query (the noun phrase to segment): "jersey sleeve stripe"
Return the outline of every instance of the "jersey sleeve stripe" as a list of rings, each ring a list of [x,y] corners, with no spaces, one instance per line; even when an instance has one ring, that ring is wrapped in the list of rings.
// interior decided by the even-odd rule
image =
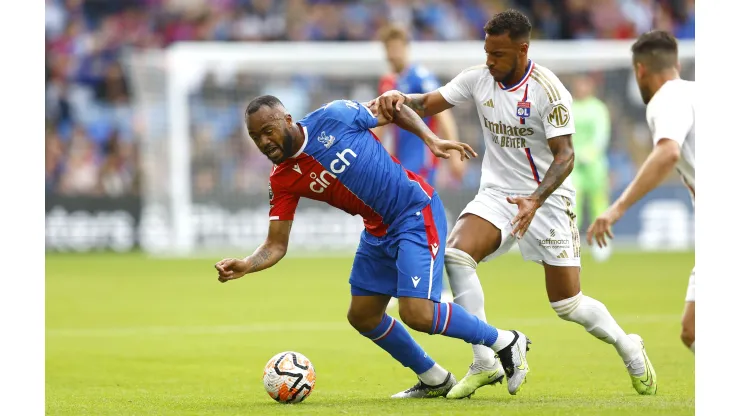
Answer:
[[[561,100],[559,89],[555,87],[556,83],[546,74],[539,69],[540,68],[535,68],[534,72],[541,81],[540,83],[544,85],[545,83],[551,89],[553,96],[553,100],[557,101]]]
[[[270,216],[269,219],[271,221],[276,220],[280,220],[280,217],[278,216]]]
[[[557,85],[547,73],[543,72],[541,68],[537,67],[534,71],[541,80],[548,85],[551,90],[553,94],[553,97],[556,101],[561,99],[559,91],[555,86]]]
[[[536,82],[542,86],[545,91],[550,103],[554,103],[553,96],[550,90],[545,84],[539,77],[538,75],[534,74],[532,74],[532,79]]]

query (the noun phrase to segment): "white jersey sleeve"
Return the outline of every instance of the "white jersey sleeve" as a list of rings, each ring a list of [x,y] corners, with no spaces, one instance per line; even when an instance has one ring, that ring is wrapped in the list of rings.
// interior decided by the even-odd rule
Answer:
[[[678,88],[672,88],[672,85],[668,85],[665,89],[661,88],[660,94],[656,94],[649,104],[646,110],[647,122],[651,131],[653,144],[657,144],[662,139],[666,138],[677,142],[679,146],[683,146],[684,142],[689,134],[690,134],[694,124],[694,117],[693,102],[685,96],[685,92]]]
[[[480,77],[479,71],[474,71],[482,66],[476,66],[465,70],[464,70],[445,85],[439,88],[438,90],[444,99],[450,104],[454,106],[459,105],[471,100],[474,94],[476,84]]]
[[[537,109],[538,109],[544,126],[545,136],[548,139],[566,135],[571,135],[575,133],[575,127],[572,109],[572,96],[559,79],[559,78],[546,68],[538,66],[536,71],[533,72],[532,76],[540,87],[545,93],[539,94],[535,97]]]
[[[676,167],[686,185],[690,191],[693,199],[695,192],[695,115],[696,90],[694,82],[680,79],[668,81],[654,94],[647,106],[646,111],[647,122],[652,135],[652,140],[655,145],[662,139],[676,140],[681,149],[681,156]]]

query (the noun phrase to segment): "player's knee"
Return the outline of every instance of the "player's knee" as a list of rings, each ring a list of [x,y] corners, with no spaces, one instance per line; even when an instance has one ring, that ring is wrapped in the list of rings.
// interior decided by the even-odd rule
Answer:
[[[420,332],[429,332],[432,326],[433,312],[432,302],[426,299],[406,298],[401,298],[399,301],[399,314],[402,321],[410,328]]]
[[[682,325],[681,338],[682,342],[689,348],[691,348],[691,346],[695,341],[695,335],[694,326]]]
[[[368,313],[361,310],[350,308],[347,314],[347,318],[349,322],[358,332],[363,333],[369,332],[375,329],[380,324],[382,319],[382,315],[378,316],[373,315]]]
[[[564,320],[572,322],[576,320],[573,314],[579,307],[583,298],[582,292],[577,294],[578,295],[555,302],[551,302],[550,304],[552,308],[559,317]]]

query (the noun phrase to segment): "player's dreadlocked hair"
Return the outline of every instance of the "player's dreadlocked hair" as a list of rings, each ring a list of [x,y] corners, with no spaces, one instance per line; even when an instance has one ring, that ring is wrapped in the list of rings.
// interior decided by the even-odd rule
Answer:
[[[261,107],[266,106],[270,108],[284,107],[283,103],[276,97],[271,95],[263,95],[255,98],[248,104],[246,112],[246,116],[250,115],[258,111]]]
[[[492,19],[488,21],[484,27],[485,34],[496,36],[508,33],[509,37],[514,40],[524,40],[528,41],[532,30],[532,26],[528,18],[522,13],[514,9],[510,9],[494,15]]]
[[[661,30],[653,30],[642,34],[632,46],[633,62],[639,62],[645,65],[652,71],[660,71],[677,66],[678,54],[678,47],[677,42],[674,36],[668,32]]]

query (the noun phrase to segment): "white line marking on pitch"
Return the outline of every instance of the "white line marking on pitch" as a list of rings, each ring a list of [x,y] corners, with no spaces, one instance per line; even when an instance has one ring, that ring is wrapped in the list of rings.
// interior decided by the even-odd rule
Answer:
[[[348,322],[283,322],[237,325],[209,326],[151,326],[107,328],[86,328],[74,329],[70,328],[46,329],[46,337],[111,337],[177,335],[196,335],[219,334],[252,333],[287,331],[312,332],[323,331],[354,331]],[[568,326],[568,323],[560,320],[553,312],[552,318],[492,319],[492,323],[505,328],[514,327],[523,330],[529,327],[549,326],[560,323]],[[614,318],[621,324],[628,323],[656,324],[673,323],[679,324],[681,318],[680,314],[666,314],[662,315],[622,316]]]

